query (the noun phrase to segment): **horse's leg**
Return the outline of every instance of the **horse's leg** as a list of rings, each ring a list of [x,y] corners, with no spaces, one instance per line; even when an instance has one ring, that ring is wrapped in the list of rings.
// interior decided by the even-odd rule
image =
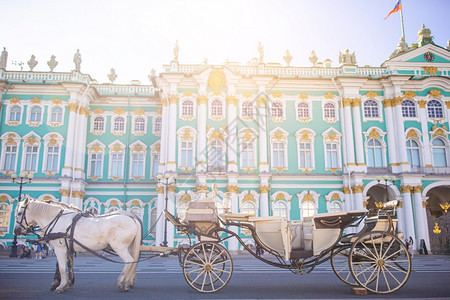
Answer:
[[[64,244],[60,246],[59,245],[56,247],[54,247],[56,256],[58,261],[59,271],[61,276],[61,280],[59,286],[55,289],[55,293],[61,293],[65,290],[67,290],[70,286],[66,270],[67,261],[67,250]]]
[[[133,258],[133,262],[129,271],[125,279],[126,284],[128,289],[134,288],[134,284],[136,279],[136,272],[137,264],[139,260],[140,256],[141,232],[141,229],[140,224],[135,224],[139,227],[137,228],[136,229],[136,234],[134,239],[128,249],[130,254]]]
[[[129,262],[133,262],[133,258],[130,254],[127,247],[115,247],[111,246],[113,249],[125,263],[122,271],[119,277],[118,278],[118,282],[117,286],[121,292],[125,292],[129,290],[129,285],[127,281],[127,276],[132,268],[132,264]]]
[[[68,253],[67,263],[68,269],[68,273],[70,284],[70,286],[73,286],[75,282],[75,278],[73,268],[73,253]]]
[[[51,286],[50,290],[53,291],[55,290],[57,286],[59,286],[61,280],[61,276],[60,274],[58,262],[56,262],[56,269],[54,277],[54,280]]]

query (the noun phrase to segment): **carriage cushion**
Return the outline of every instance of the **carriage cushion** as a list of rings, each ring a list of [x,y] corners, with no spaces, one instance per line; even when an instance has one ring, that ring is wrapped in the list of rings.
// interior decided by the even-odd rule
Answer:
[[[313,217],[316,230],[317,229],[336,228],[343,229],[355,221],[366,212],[360,211],[356,211],[354,212],[348,212],[328,213],[317,215]]]

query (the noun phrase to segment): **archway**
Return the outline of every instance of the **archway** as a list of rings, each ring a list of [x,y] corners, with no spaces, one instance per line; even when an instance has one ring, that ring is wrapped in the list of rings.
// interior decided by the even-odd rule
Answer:
[[[428,198],[426,208],[431,251],[435,254],[450,254],[450,210],[449,206],[450,202],[450,186],[447,185],[434,187],[428,191],[426,195]]]
[[[368,198],[366,203],[366,207],[368,210],[377,208],[377,205],[381,205],[387,202],[388,201],[396,199],[396,194],[388,185],[387,190],[385,185],[381,184],[378,184],[373,186],[368,190],[366,194]]]

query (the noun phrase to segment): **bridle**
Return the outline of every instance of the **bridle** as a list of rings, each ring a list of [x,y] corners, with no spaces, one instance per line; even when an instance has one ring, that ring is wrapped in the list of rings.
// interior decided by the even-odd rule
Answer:
[[[25,234],[29,233],[30,232],[34,232],[33,227],[33,225],[30,225],[27,220],[26,217],[26,211],[30,203],[27,203],[23,208],[23,209],[20,222],[17,222],[17,220],[16,219],[16,223],[18,223],[18,225],[25,230]],[[23,225],[23,222],[25,222],[26,226]],[[31,227],[31,231],[30,229]]]

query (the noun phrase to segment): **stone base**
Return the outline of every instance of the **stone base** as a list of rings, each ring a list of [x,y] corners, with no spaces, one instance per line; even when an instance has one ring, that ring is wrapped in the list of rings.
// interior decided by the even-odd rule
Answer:
[[[367,295],[367,290],[365,288],[359,287],[355,287],[351,288],[351,294],[354,295]]]

